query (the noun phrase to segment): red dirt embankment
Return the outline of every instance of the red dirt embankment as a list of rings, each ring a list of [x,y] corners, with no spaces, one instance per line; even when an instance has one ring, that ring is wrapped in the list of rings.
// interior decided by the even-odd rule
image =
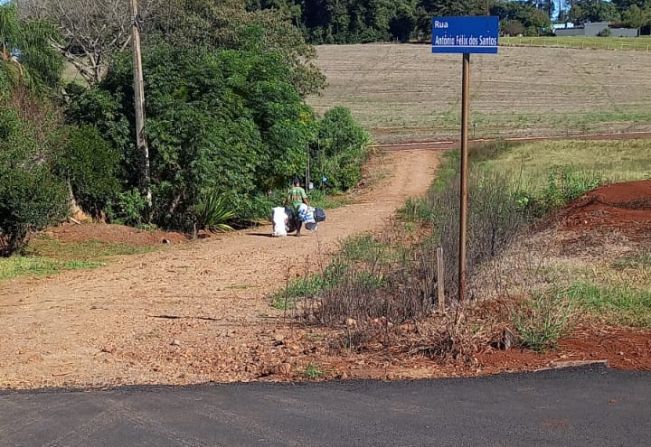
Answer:
[[[98,223],[90,223],[82,225],[66,224],[48,230],[46,234],[51,237],[63,243],[82,242],[93,240],[108,243],[128,244],[135,246],[152,246],[159,245],[165,241],[168,241],[175,244],[189,241],[187,237],[180,233],[157,230],[141,230],[136,228],[119,225],[110,225]]]
[[[601,187],[590,192],[560,212],[558,216],[561,223],[561,229],[587,232],[595,230],[600,231],[617,231],[634,240],[647,239],[651,238],[651,180],[638,181],[612,184]]]

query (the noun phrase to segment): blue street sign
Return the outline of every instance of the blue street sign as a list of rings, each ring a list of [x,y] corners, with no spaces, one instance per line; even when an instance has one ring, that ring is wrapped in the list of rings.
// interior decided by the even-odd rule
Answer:
[[[495,16],[467,16],[465,17],[436,17],[432,19],[432,53],[498,53],[499,18]]]

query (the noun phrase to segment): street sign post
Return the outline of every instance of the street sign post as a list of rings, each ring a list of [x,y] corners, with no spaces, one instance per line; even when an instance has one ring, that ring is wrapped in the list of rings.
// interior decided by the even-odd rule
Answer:
[[[432,53],[461,53],[463,57],[462,82],[461,154],[460,195],[459,251],[458,272],[459,285],[458,296],[460,301],[465,301],[466,275],[466,268],[468,192],[468,135],[470,87],[470,53],[491,54],[496,54],[498,50],[499,18],[495,16],[474,16],[470,17],[435,17],[432,21]]]

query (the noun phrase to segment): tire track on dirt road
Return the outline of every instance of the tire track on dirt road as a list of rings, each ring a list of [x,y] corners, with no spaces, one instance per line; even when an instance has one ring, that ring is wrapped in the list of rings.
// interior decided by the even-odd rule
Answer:
[[[390,173],[373,187],[360,193],[352,205],[329,211],[327,220],[316,233],[297,238],[270,238],[270,226],[235,233],[181,247],[149,254],[125,257],[106,267],[95,270],[67,272],[47,279],[19,279],[3,283],[0,292],[0,387],[31,388],[50,386],[102,386],[106,384],[160,383],[192,383],[210,381],[246,380],[256,376],[246,370],[242,356],[251,354],[241,345],[255,346],[274,329],[282,313],[271,308],[266,298],[270,292],[283,286],[288,278],[316,268],[334,252],[342,239],[359,232],[380,229],[384,223],[407,198],[425,193],[434,177],[438,155],[432,151],[409,150],[385,154],[378,164]],[[183,317],[176,319],[155,318],[163,315]]]

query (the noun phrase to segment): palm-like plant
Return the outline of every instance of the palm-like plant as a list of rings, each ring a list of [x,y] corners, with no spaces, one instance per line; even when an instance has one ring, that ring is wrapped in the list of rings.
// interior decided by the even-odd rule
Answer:
[[[56,29],[48,23],[38,20],[20,21],[15,3],[11,2],[0,6],[0,76],[13,85],[24,84],[35,90],[41,90],[54,87],[58,84],[63,66],[63,60],[51,43],[59,39]]]
[[[213,232],[224,232],[231,231],[234,229],[227,223],[235,218],[235,212],[230,209],[223,197],[213,192],[206,195],[193,209],[197,224],[197,229],[204,229]]]

